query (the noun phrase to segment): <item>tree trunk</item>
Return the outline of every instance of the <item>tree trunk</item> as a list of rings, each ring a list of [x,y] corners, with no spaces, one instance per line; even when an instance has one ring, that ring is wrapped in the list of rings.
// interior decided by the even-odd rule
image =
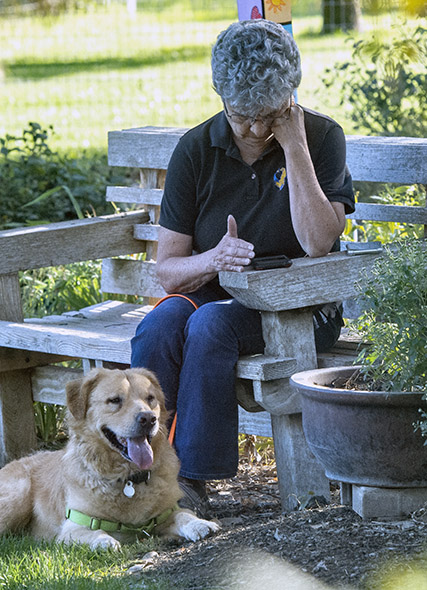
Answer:
[[[336,30],[341,30],[345,31],[352,30],[360,30],[361,22],[361,12],[359,0],[322,0],[323,28],[323,32],[326,33],[332,32]]]

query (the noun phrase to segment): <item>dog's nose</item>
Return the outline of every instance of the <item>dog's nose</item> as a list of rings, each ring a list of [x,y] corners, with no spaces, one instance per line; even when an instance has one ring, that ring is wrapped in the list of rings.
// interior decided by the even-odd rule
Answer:
[[[150,427],[155,425],[157,420],[157,419],[154,413],[152,412],[146,411],[148,412],[141,412],[136,416],[136,420],[139,425],[145,427]]]

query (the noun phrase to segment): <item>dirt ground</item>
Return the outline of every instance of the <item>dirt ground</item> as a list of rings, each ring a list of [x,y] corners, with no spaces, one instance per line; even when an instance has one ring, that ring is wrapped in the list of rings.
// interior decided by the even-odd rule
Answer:
[[[136,567],[137,572],[144,573],[134,587],[144,588],[146,581],[155,579],[161,574],[166,574],[170,582],[169,588],[184,588],[188,590],[233,590],[239,588],[263,590],[317,590],[328,588],[359,588],[373,590],[427,590],[427,505],[403,521],[365,521],[350,509],[340,504],[338,487],[332,484],[332,504],[282,514],[274,462],[264,461],[257,463],[244,458],[241,462],[238,475],[231,480],[209,484],[209,493],[214,517],[221,522],[222,527],[219,533],[200,542],[170,543]]]

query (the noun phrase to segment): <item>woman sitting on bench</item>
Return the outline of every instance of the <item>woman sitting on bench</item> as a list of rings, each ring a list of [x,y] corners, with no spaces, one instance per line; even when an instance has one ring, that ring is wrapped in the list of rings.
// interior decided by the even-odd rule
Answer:
[[[342,128],[330,118],[297,105],[292,97],[301,80],[300,54],[294,40],[282,26],[265,20],[236,22],[219,35],[212,51],[213,86],[223,101],[223,111],[186,133],[179,142],[169,164],[161,210],[157,268],[159,278],[166,292],[182,295],[166,299],[145,317],[132,340],[132,367],[145,367],[155,372],[164,390],[169,411],[178,417],[174,444],[181,462],[180,482],[185,495],[183,503],[202,516],[207,516],[209,506],[205,486],[206,480],[234,477],[238,464],[238,411],[235,390],[235,366],[240,354],[262,353],[264,346],[259,312],[243,307],[218,285],[218,271],[244,271],[255,256],[284,254],[291,258],[324,255],[339,248],[338,239],[345,226],[345,214],[355,210],[352,183],[345,163],[345,140]],[[314,313],[316,346],[319,351],[328,350],[338,339],[342,322],[338,305],[330,304]]]

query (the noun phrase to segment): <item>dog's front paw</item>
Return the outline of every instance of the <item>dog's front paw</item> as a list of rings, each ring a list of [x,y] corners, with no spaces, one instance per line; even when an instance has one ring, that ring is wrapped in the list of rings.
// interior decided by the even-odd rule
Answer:
[[[188,540],[195,541],[202,539],[211,533],[217,532],[220,528],[220,525],[215,522],[201,519],[197,517],[194,513],[185,511],[178,511],[175,515],[175,533],[179,536]]]
[[[111,549],[117,551],[121,548],[120,542],[111,536],[107,534],[100,534],[94,539],[89,542],[90,549],[100,549],[104,550]]]
[[[66,520],[63,525],[60,532],[56,538],[58,542],[59,540],[67,544],[77,543],[82,544],[87,544],[92,549],[108,549],[119,550],[121,546],[120,542],[106,532],[99,530],[94,531]]]
[[[196,518],[184,524],[180,530],[181,536],[188,540],[195,541],[202,539],[209,535],[211,533],[217,532],[221,527],[215,522]]]

